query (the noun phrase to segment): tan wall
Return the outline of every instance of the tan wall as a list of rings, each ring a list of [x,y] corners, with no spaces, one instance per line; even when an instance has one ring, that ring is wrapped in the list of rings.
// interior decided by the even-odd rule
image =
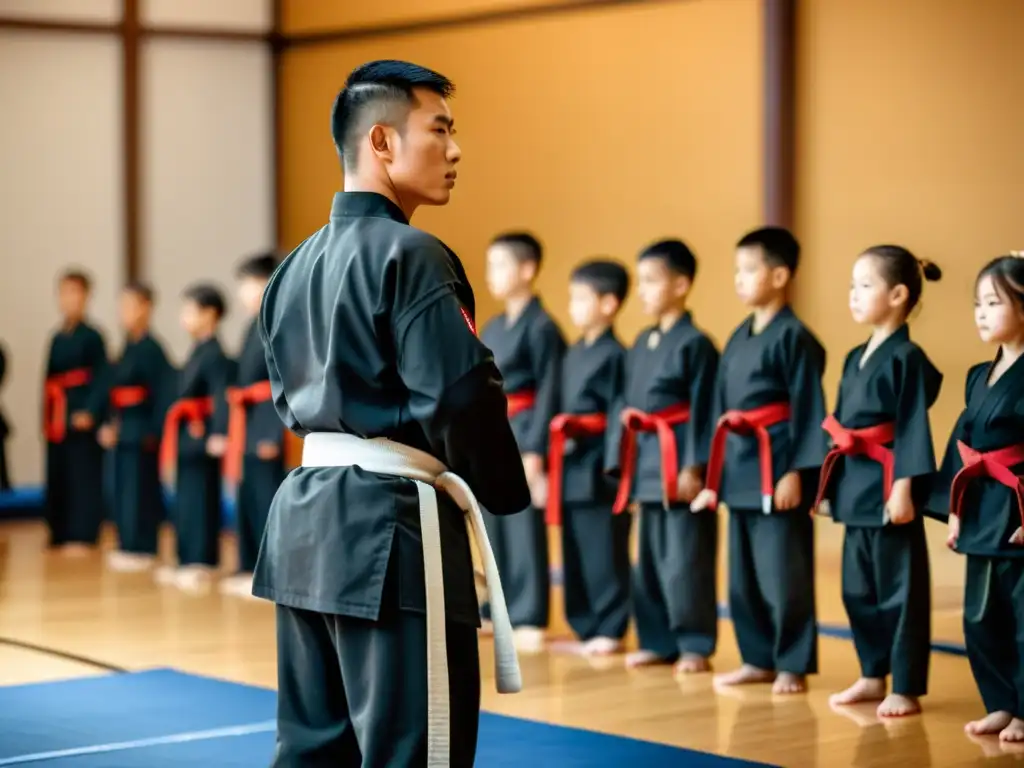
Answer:
[[[632,264],[637,251],[654,237],[685,236],[702,260],[694,306],[698,319],[721,340],[742,314],[732,294],[730,247],[742,230],[760,220],[760,5],[754,0],[723,2],[678,2],[594,11],[288,50],[283,65],[284,244],[290,247],[323,224],[341,176],[328,128],[331,104],[348,71],[363,62],[383,57],[408,59],[439,70],[455,80],[459,91],[452,105],[464,158],[452,204],[417,214],[416,224],[437,234],[460,254],[478,294],[481,319],[498,310],[484,292],[483,263],[487,241],[501,229],[527,226],[543,238],[548,256],[539,284],[540,292],[568,333],[565,280],[574,264],[596,254],[612,254]],[[620,329],[630,341],[642,323],[634,301],[627,306]]]

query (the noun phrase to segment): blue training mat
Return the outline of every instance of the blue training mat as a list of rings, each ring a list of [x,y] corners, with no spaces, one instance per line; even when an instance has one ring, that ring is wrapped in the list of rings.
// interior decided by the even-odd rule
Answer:
[[[185,765],[252,768],[269,765],[274,752],[276,695],[274,691],[166,670],[0,688],[0,766],[37,765],[47,768],[172,768]],[[760,764],[657,744],[484,713],[481,717],[477,763],[482,768],[545,768],[614,768],[633,764],[651,768],[737,768]]]

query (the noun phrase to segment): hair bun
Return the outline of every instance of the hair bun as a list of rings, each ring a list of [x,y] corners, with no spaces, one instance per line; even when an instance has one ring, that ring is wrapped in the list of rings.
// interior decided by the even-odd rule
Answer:
[[[930,261],[922,259],[919,259],[919,263],[925,280],[930,282],[939,281],[942,276],[942,271],[936,264]]]

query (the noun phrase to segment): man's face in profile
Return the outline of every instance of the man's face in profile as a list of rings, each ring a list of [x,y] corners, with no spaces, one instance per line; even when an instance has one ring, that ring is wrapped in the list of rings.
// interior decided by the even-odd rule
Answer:
[[[400,190],[403,196],[413,195],[425,204],[444,205],[449,201],[456,177],[455,167],[461,157],[461,151],[454,139],[453,121],[446,99],[428,89],[414,89],[415,102],[410,106],[403,129],[398,132],[395,155],[389,171],[392,181]]]

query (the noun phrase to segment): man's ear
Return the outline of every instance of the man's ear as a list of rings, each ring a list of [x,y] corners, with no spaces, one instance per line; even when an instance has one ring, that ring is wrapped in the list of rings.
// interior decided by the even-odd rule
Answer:
[[[393,145],[394,133],[391,128],[376,123],[370,130],[368,136],[371,149],[378,158],[384,162],[391,162],[394,158],[394,149]]]

